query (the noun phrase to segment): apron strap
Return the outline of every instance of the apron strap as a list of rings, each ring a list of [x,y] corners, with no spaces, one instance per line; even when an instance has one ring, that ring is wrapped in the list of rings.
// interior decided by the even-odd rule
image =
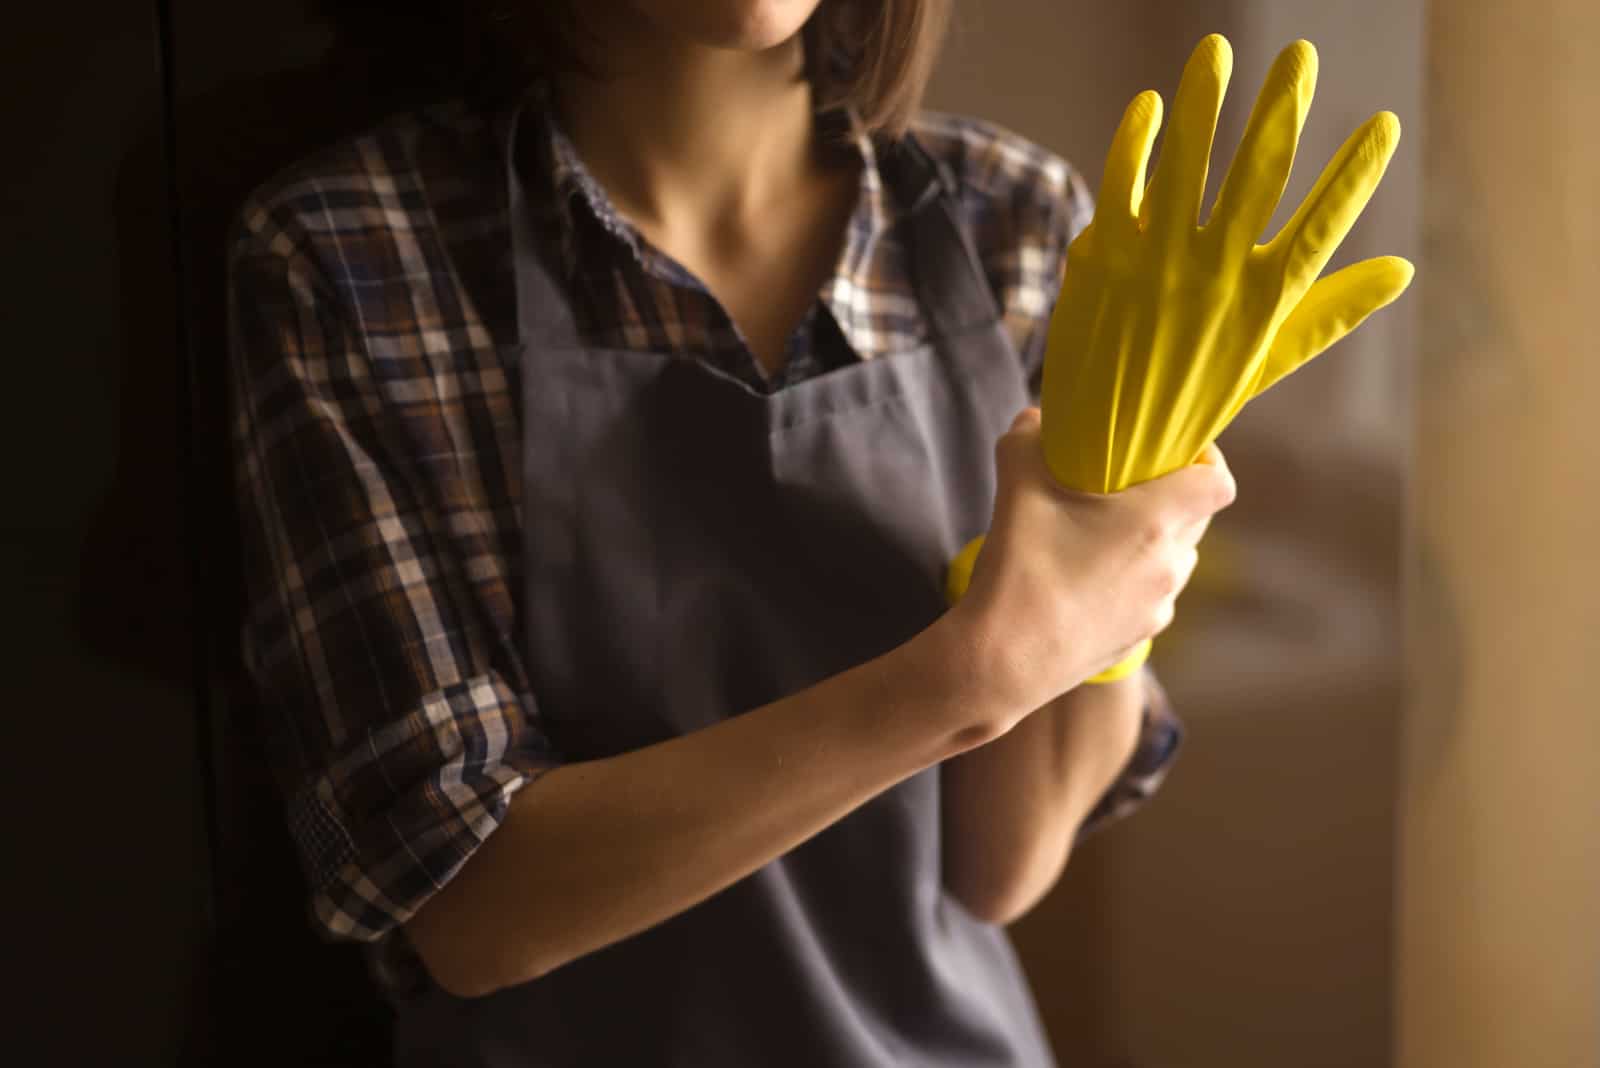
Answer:
[[[530,169],[526,175],[521,164],[540,151],[539,146],[518,136],[527,99],[525,94],[508,113],[502,113],[499,140],[505,147],[504,159],[516,294],[518,338],[555,347],[569,347],[577,344],[580,337],[567,289],[558,283],[549,252],[541,253],[540,242],[536,240],[534,217],[527,200],[529,184],[524,178],[540,172]],[[545,188],[541,181],[534,188]]]
[[[911,272],[924,314],[939,336],[958,336],[995,323],[1001,314],[980,259],[965,229],[960,225],[958,211],[959,182],[944,162],[933,157],[909,131],[896,141],[879,141],[877,148],[885,179],[905,208],[901,223],[905,226]]]

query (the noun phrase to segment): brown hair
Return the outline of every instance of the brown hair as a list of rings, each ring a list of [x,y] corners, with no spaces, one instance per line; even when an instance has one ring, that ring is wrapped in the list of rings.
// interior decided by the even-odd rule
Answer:
[[[458,92],[480,107],[495,107],[523,90],[531,79],[547,71],[576,68],[598,74],[589,58],[605,41],[586,27],[581,18],[582,0],[312,0],[311,9],[332,25],[338,46],[363,54],[374,75],[408,92],[420,94]],[[803,28],[808,73],[821,107],[846,106],[854,110],[868,129],[899,136],[919,106],[948,25],[952,0],[823,0]]]
[[[899,136],[919,107],[948,24],[951,0],[823,0],[803,29],[808,74],[822,107],[847,106],[854,110],[867,128]],[[466,0],[468,27],[487,63],[479,67],[478,90],[491,96],[515,90],[541,71],[576,69],[595,72],[588,49],[605,43],[582,24],[579,0],[518,0]]]

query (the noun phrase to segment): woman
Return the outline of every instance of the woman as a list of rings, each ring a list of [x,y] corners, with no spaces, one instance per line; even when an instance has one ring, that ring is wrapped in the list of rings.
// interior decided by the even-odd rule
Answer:
[[[614,0],[520,6],[476,17],[503,56],[499,84],[391,118],[266,182],[241,209],[232,250],[233,369],[249,601],[243,653],[263,702],[316,919],[329,935],[369,943],[376,977],[397,1006],[396,1059],[403,1065],[1049,1065],[1051,1055],[1002,929],[1052,886],[1077,838],[1146,796],[1166,769],[1178,732],[1153,674],[1085,683],[1167,624],[1208,520],[1234,493],[1222,458],[1103,498],[1056,487],[1040,456],[1036,397],[1044,329],[1069,239],[1088,218],[1085,186],[1058,158],[990,124],[915,112],[945,16],[941,2]],[[984,529],[989,538],[967,596],[946,612],[940,592],[945,562]]]

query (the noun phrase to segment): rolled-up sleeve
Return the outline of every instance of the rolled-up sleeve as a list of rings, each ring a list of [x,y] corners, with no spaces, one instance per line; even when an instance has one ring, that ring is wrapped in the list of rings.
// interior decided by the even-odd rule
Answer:
[[[1118,777],[1104,793],[1081,824],[1077,836],[1078,840],[1130,814],[1155,794],[1165,779],[1183,741],[1184,731],[1165,690],[1147,663],[1141,670],[1144,696],[1140,733],[1133,752]]]
[[[261,205],[248,201],[235,223],[229,249],[229,366],[233,465],[240,510],[245,611],[239,645],[318,923],[330,937],[372,942],[405,921],[453,875],[501,821],[513,794],[557,761],[537,726],[533,700],[506,619],[485,611],[486,585],[495,572],[470,487],[440,484],[439,457],[454,447],[447,420],[402,405],[376,372],[366,332],[352,324],[359,310],[337,296],[317,258]]]

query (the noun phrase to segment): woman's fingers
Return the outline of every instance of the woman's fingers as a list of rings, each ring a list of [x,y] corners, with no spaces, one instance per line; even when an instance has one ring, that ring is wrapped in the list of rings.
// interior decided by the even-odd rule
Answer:
[[[1216,442],[1212,440],[1205,448],[1195,462],[1210,467],[1220,475],[1229,493],[1229,501],[1236,492],[1236,485],[1232,472],[1220,447]]]
[[[1206,516],[1192,523],[1182,531],[1179,537],[1180,543],[1190,548],[1195,548],[1203,538],[1209,527],[1211,516]]]
[[[1222,228],[1226,242],[1243,250],[1252,247],[1270,221],[1287,186],[1304,123],[1314,95],[1318,70],[1318,53],[1308,41],[1297,40],[1282,51],[1271,68],[1254,105],[1239,146],[1223,182],[1207,225]]]
[[[1195,463],[1209,467],[1222,476],[1221,481],[1230,502],[1236,494],[1236,486],[1231,471],[1219,446],[1214,442],[1208,444]],[[1180,541],[1191,548],[1196,547],[1207,531],[1214,512],[1209,512],[1195,519],[1182,529]]]
[[[1152,480],[1134,485],[1121,492],[1139,497],[1154,496],[1155,514],[1162,517],[1161,524],[1170,533],[1186,529],[1196,521],[1207,518],[1231,504],[1236,496],[1236,486],[1231,474],[1224,464],[1201,463],[1197,462]]]
[[[1232,68],[1232,49],[1222,35],[1212,34],[1204,38],[1192,53],[1181,78],[1154,177],[1139,214],[1146,228],[1174,237],[1192,232],[1198,222],[1218,116]]]

